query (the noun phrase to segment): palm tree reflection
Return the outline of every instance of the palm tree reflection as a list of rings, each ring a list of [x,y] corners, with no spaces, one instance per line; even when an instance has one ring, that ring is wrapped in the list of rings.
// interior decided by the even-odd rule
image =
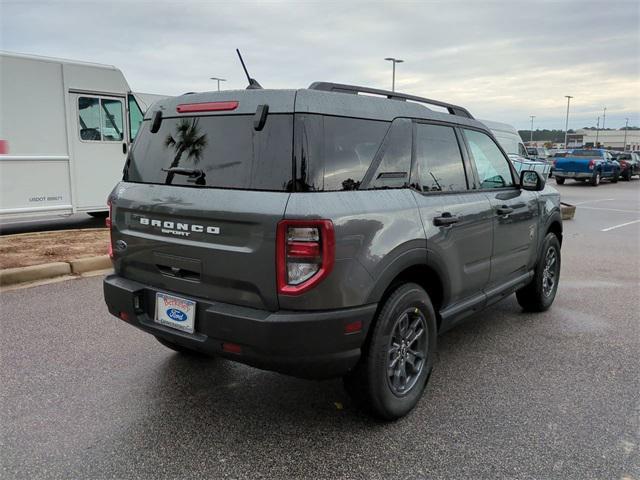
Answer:
[[[169,170],[178,167],[183,155],[186,151],[186,160],[193,159],[195,166],[201,160],[203,152],[207,145],[206,134],[200,134],[198,126],[198,117],[191,119],[181,119],[176,128],[175,137],[170,134],[166,137],[164,144],[166,148],[173,148],[175,155],[173,160],[169,167]],[[171,184],[176,173],[169,171],[166,177],[165,184]]]

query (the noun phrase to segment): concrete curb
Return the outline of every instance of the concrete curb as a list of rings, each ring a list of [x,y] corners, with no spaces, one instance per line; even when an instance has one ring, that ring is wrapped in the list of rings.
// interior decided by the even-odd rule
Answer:
[[[75,260],[71,260],[69,264],[71,268],[71,272],[75,274],[88,272],[96,270],[102,270],[107,269],[113,267],[110,258],[106,255],[102,256],[83,258]]]
[[[107,255],[102,256],[92,257],[78,259],[67,262],[54,262],[45,264],[5,269],[0,271],[0,286],[6,286],[58,277],[66,275],[85,273],[93,271],[103,270],[111,268],[111,261]]]
[[[23,267],[12,268],[0,270],[0,286],[4,286],[56,277],[71,274],[71,264],[64,262],[54,262],[46,264]]]

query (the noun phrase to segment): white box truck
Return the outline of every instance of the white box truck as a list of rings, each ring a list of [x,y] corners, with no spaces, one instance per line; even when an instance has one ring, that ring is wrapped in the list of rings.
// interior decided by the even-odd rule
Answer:
[[[49,215],[68,215],[79,212],[84,212],[97,216],[107,211],[106,199],[109,193],[120,178],[127,153],[140,125],[144,113],[151,103],[164,96],[133,93],[121,71],[113,66],[4,52],[0,52],[0,219]]]

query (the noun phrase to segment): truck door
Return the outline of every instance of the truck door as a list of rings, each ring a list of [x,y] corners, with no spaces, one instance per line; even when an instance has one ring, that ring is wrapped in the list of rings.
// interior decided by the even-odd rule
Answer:
[[[75,199],[75,203],[79,211],[95,211],[106,210],[106,200],[109,193],[120,179],[128,148],[128,133],[125,111],[125,97],[78,93],[71,93],[73,119],[72,164]]]

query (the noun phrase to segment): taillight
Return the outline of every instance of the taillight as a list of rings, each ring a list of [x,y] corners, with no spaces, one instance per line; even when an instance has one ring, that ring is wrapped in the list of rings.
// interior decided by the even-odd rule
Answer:
[[[112,230],[112,203],[110,199],[109,199],[107,203],[109,208],[109,212],[108,216],[105,220],[105,225],[109,230],[110,236],[108,248],[108,255],[112,260],[114,257],[113,247]]]
[[[589,162],[588,167],[591,170],[593,170],[595,166],[596,161],[595,159],[591,159]]]
[[[329,274],[333,267],[335,256],[335,237],[333,223],[328,220],[283,220],[277,226],[276,251],[276,258],[278,285],[278,293],[286,295],[297,295],[305,292],[317,284]]]

